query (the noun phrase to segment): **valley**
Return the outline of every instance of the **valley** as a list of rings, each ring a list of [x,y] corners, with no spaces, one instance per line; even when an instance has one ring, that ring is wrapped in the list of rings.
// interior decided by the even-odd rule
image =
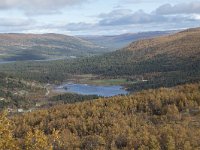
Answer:
[[[9,113],[25,113],[47,108],[63,103],[74,103],[87,100],[97,99],[103,97],[110,97],[120,95],[125,95],[129,93],[126,89],[126,85],[129,83],[124,79],[108,79],[106,80],[100,79],[96,76],[89,74],[81,75],[77,75],[69,79],[62,83],[54,83],[50,84],[45,83],[41,83],[37,81],[26,81],[22,79],[16,78],[2,74],[1,84],[0,88],[1,88],[0,98],[1,104],[0,102],[1,107],[0,110],[8,109]]]
[[[111,0],[105,1],[97,0],[0,0],[0,150],[200,150],[200,0],[168,0],[164,1],[156,0]]]
[[[90,56],[104,53],[108,51],[107,49],[76,37],[69,36],[60,34],[0,34],[0,53],[1,51],[0,60],[3,61],[16,61],[45,60],[62,59],[69,58],[73,58],[86,56]]]
[[[194,149],[199,147],[200,125],[199,119],[200,115],[200,56],[200,28],[188,29],[177,33],[146,39],[135,41],[123,48],[115,51],[99,53],[72,58],[58,58],[49,57],[48,59],[40,60],[7,61],[0,63],[0,121],[0,125],[5,132],[4,138],[0,138],[0,150],[1,148],[1,141],[5,142],[9,141],[7,146],[1,150],[14,149],[21,149],[29,147],[33,150],[48,149],[52,147],[56,150],[75,149],[91,150],[96,149],[140,149]],[[42,138],[44,142],[35,146]],[[58,56],[65,56],[63,53]]]
[[[172,34],[177,32],[179,31],[173,30],[171,31],[157,31],[134,33],[130,33],[118,35],[101,35],[81,36],[77,36],[79,37],[86,40],[101,46],[106,47],[110,49],[117,50],[115,49],[120,49],[130,44],[135,41],[146,39],[152,38],[155,37],[167,35]]]
[[[6,63],[18,61],[29,61],[33,60],[38,61],[47,61],[63,59],[71,59],[102,54],[108,52],[115,51],[116,49],[120,49],[134,41],[141,40],[141,39],[150,38],[158,36],[172,34],[178,31],[156,31],[154,32],[149,32],[133,34],[128,34],[112,36],[90,36],[86,37],[82,36],[78,37],[74,37],[60,34],[0,34],[0,63]]]
[[[143,89],[156,88],[164,86],[167,87],[171,87],[180,84],[199,81],[199,60],[199,36],[200,30],[198,28],[194,29],[188,30],[171,35],[138,41],[131,44],[123,49],[101,55],[77,59],[67,60],[69,59],[52,61],[50,62],[25,62],[27,63],[19,62],[0,65],[0,71],[29,80],[35,80],[41,82],[58,83],[64,82],[76,75],[92,74],[99,76],[100,79],[124,79],[132,82],[145,80],[149,82],[138,82],[129,88],[136,91]]]

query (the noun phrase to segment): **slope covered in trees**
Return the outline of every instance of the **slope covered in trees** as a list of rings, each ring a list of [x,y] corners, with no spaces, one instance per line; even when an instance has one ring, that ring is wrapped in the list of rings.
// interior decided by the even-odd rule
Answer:
[[[98,99],[99,97],[95,95],[82,95],[71,93],[58,93],[53,91],[52,86],[51,88],[46,85],[33,81],[28,81],[10,76],[6,75],[7,74],[0,73],[0,111],[1,111],[5,109],[9,109],[10,112],[14,113],[20,111],[24,112],[28,111],[32,111],[34,109],[39,109],[49,107],[55,105],[61,104],[81,102],[94,99]]]
[[[181,149],[185,150],[196,149],[200,148],[200,100],[200,84],[189,84],[172,88],[162,88],[155,90],[149,90],[140,92],[133,95],[120,97],[115,97],[107,99],[101,99],[93,101],[74,104],[62,105],[49,109],[26,114],[19,116],[10,117],[8,121],[3,114],[1,114],[0,133],[5,133],[1,137],[0,147],[2,148],[2,145],[8,149],[12,149],[13,144],[20,149],[47,149],[52,148],[56,150],[61,149],[130,149],[157,149],[170,150]],[[6,125],[9,120],[10,126]]]
[[[40,95],[44,95],[44,94],[46,91],[43,86],[42,87],[39,83],[33,82],[27,82],[27,81],[12,77],[2,73],[0,73],[0,110],[1,110],[6,107],[13,108],[11,109],[18,108],[27,108],[36,104],[34,102],[33,100],[39,98]]]
[[[63,60],[47,62],[36,62],[8,64],[0,66],[0,70],[9,73],[16,75],[20,77],[42,81],[42,82],[63,81],[67,79],[72,75],[77,74],[95,74],[100,76],[104,78],[125,78],[129,80],[148,80],[148,82],[140,82],[129,87],[131,89],[135,89],[154,88],[164,86],[173,86],[178,84],[182,84],[188,82],[192,82],[199,81],[200,77],[200,28],[192,29],[184,31],[171,35],[144,40],[134,42],[127,47],[122,49],[115,52],[105,54],[101,56],[97,56],[79,59],[71,60]]]

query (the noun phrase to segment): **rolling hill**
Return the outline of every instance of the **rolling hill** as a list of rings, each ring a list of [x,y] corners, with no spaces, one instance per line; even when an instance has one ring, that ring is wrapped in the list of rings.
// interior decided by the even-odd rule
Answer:
[[[138,78],[148,80],[147,84],[152,87],[163,86],[173,86],[179,83],[191,82],[194,81],[199,80],[200,68],[200,28],[196,28],[194,29],[189,29],[175,34],[137,41],[132,43],[128,46],[120,50],[100,56],[80,60],[75,66],[80,66],[78,69],[71,69],[71,73],[75,70],[75,73],[89,73],[112,77],[127,76],[131,77],[133,79]],[[156,85],[154,84],[156,80]]]
[[[115,49],[120,49],[132,43],[132,42],[144,39],[151,38],[159,36],[171,34],[179,31],[152,31],[150,32],[132,33],[123,34],[119,35],[101,36],[100,35],[94,36],[80,36],[80,38],[81,38],[96,44],[99,45],[106,47],[110,49],[117,50]]]
[[[148,82],[138,82],[129,87],[130,89],[135,90],[150,88],[155,88],[163,86],[167,86],[167,87],[188,82],[195,82],[200,80],[200,28],[196,28],[194,29],[189,29],[175,34],[137,41],[132,43],[128,46],[120,50],[99,56],[88,57],[88,58],[75,59],[71,61],[67,60],[62,60],[47,62],[41,62],[19,63],[3,65],[0,66],[0,71],[11,73],[18,76],[31,79],[35,79],[41,81],[63,81],[69,78],[70,75],[79,74],[95,74],[103,78],[123,78],[134,81],[140,81],[144,80]]]
[[[9,61],[24,60],[37,60],[52,59],[65,58],[72,57],[72,58],[84,56],[89,56],[93,55],[100,54],[107,51],[107,50],[99,46],[87,41],[83,40],[79,38],[65,35],[55,34],[4,34],[0,34],[0,59],[3,60]]]

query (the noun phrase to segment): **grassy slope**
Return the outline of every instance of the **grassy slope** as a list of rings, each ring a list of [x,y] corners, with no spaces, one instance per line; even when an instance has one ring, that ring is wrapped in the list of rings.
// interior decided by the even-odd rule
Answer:
[[[97,54],[105,52],[105,49],[102,48],[90,42],[75,37],[57,34],[40,34],[42,35],[36,34],[0,34],[0,46],[1,58],[5,60],[37,60],[51,58],[58,58],[62,57],[77,56],[77,57],[91,55]]]

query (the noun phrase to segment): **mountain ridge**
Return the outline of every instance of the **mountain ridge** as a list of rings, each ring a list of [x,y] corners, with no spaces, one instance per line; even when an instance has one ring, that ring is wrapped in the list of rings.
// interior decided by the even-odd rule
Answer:
[[[88,41],[75,37],[66,35],[58,34],[26,34],[11,33],[7,34],[0,34],[0,46],[1,58],[4,60],[30,60],[39,59],[47,59],[52,58],[67,57],[74,56],[78,57],[85,56],[100,54],[106,52],[107,50],[103,48]]]

